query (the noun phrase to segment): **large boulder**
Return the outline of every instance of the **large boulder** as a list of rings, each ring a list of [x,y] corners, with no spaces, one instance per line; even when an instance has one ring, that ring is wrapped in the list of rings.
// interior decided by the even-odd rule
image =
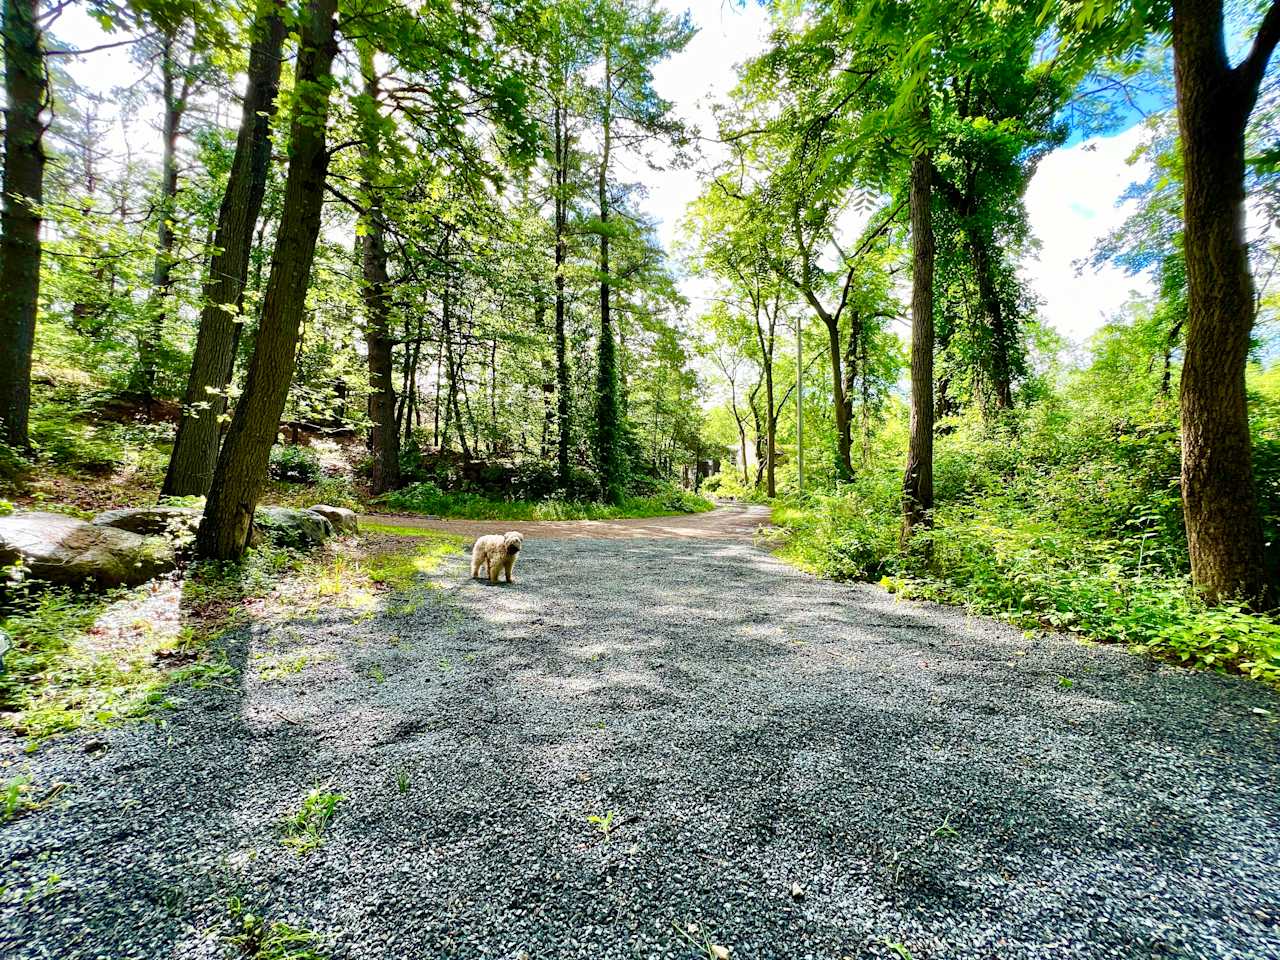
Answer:
[[[333,535],[333,526],[327,518],[310,510],[271,506],[261,506],[255,511],[254,526],[267,540],[281,546],[304,548],[317,545]]]
[[[358,521],[357,514],[349,509],[321,504],[312,506],[310,510],[328,519],[337,533],[345,535],[354,535],[358,533]]]
[[[168,506],[148,506],[150,507],[113,509],[97,515],[93,520],[94,524],[116,528],[145,536],[156,536],[163,535],[187,539],[193,536],[200,523],[202,511],[196,508]]]
[[[108,587],[137,585],[172,569],[176,564],[174,546],[165,537],[147,537],[119,528],[91,523],[61,514],[44,512],[17,512],[0,518],[0,564],[11,565],[22,562],[26,577],[62,585]]]

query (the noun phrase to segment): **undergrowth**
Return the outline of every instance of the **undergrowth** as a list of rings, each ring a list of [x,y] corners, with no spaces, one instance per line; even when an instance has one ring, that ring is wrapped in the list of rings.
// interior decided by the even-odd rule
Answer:
[[[530,521],[639,518],[703,512],[713,508],[714,504],[702,497],[674,488],[646,496],[628,497],[618,506],[595,502],[550,498],[537,501],[500,500],[474,493],[445,491],[431,481],[422,481],[381,496],[374,501],[380,507],[394,511],[465,519]]]
[[[1107,409],[1070,395],[1065,402],[1047,403],[991,423],[970,419],[948,424],[936,443],[934,528],[919,532],[904,551],[899,545],[903,434],[890,430],[856,479],[835,492],[783,497],[773,504],[780,556],[805,569],[827,577],[877,581],[904,596],[961,604],[973,612],[1000,617],[1024,628],[1063,630],[1094,640],[1117,643],[1189,666],[1234,671],[1280,686],[1280,621],[1233,604],[1208,608],[1192,590],[1178,490],[1178,445],[1173,408],[1156,404],[1138,412]],[[1279,512],[1280,442],[1273,436],[1255,436],[1255,462],[1269,531]]]

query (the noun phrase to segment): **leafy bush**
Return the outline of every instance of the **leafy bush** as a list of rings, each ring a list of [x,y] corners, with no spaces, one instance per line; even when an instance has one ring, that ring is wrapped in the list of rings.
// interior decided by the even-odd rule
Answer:
[[[305,447],[294,445],[276,445],[271,450],[269,464],[269,474],[274,479],[290,483],[307,484],[314,483],[321,477],[322,471],[319,459],[315,452]]]
[[[1236,607],[1206,608],[1191,588],[1178,489],[1178,444],[1173,405],[1158,402],[1136,412],[1098,406],[1089,395],[1068,394],[986,424],[978,417],[957,420],[951,433],[938,437],[935,454],[936,504],[933,529],[920,531],[905,552],[899,546],[902,447],[885,451],[839,492],[777,501],[773,517],[781,529],[781,554],[806,569],[834,578],[878,580],[905,595],[962,604],[976,613],[999,616],[1024,627],[1067,630],[1100,641],[1118,642],[1193,666],[1235,670],[1280,684],[1280,622]],[[1265,442],[1258,463],[1265,512],[1272,467]]]
[[[468,492],[446,492],[434,483],[424,480],[376,498],[375,503],[396,510],[433,516],[475,519],[542,520],[607,519],[669,515],[675,513],[693,513],[712,509],[713,504],[706,500],[675,488],[666,489],[652,497],[628,497],[618,506],[554,496],[535,501],[499,500]]]

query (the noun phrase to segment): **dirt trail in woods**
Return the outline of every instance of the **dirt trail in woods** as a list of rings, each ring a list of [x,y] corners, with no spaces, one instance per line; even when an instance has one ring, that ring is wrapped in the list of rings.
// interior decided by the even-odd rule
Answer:
[[[514,586],[471,581],[461,549],[415,587],[346,609],[340,599],[235,630],[224,643],[233,675],[206,690],[178,688],[167,721],[58,740],[17,761],[3,776],[28,776],[37,797],[66,784],[43,808],[0,824],[0,952],[6,960],[215,960],[248,955],[242,910],[316,934],[315,954],[335,960],[704,960],[728,956],[735,960],[1020,960],[1280,957],[1280,697],[1241,678],[1189,672],[1063,636],[1035,636],[955,609],[900,601],[876,587],[823,582],[788,567],[749,540],[760,511],[731,507],[695,517],[593,524],[438,524],[464,534],[517,526],[530,532]],[[282,825],[316,787],[342,797],[306,854],[283,844]]]

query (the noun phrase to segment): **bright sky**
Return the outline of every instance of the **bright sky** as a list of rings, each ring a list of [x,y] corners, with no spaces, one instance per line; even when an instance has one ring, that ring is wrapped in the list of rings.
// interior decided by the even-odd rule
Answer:
[[[1091,139],[1054,152],[1042,161],[1026,197],[1032,228],[1041,245],[1038,253],[1024,262],[1022,271],[1043,303],[1042,316],[1073,343],[1083,341],[1130,298],[1133,291],[1151,292],[1147,277],[1128,277],[1112,266],[1077,277],[1075,263],[1088,256],[1096,240],[1117,226],[1128,213],[1116,204],[1125,187],[1145,173],[1124,162],[1138,141],[1139,131],[1133,128],[1114,137]],[[675,12],[691,9],[698,32],[684,52],[659,65],[654,77],[658,92],[674,103],[679,115],[711,136],[716,130],[708,104],[725,98],[735,82],[735,65],[763,50],[768,35],[767,10],[752,0],[739,5],[732,0],[660,0]],[[619,174],[643,182],[649,193],[642,205],[659,221],[659,233],[668,251],[675,251],[679,223],[687,206],[700,192],[700,175],[719,158],[714,144],[704,143],[705,158],[690,169],[649,170],[642,164],[620,164]],[[104,88],[135,82],[139,72],[123,49],[95,53],[70,67],[83,82]],[[85,48],[109,40],[78,6],[69,7],[54,28],[59,38]],[[680,283],[695,312],[701,309],[710,285],[690,276]],[[146,152],[145,144],[136,144],[134,152]]]

